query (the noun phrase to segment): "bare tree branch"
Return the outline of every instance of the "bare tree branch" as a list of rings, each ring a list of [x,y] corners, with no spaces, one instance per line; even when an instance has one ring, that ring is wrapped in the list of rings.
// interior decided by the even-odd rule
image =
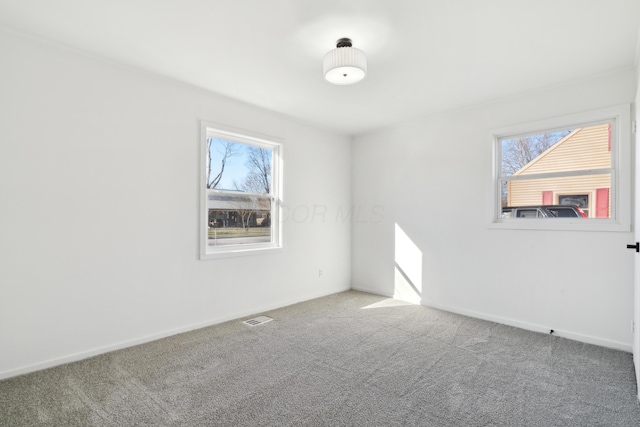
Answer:
[[[256,210],[257,206],[255,202],[252,198],[246,197],[248,198],[240,198],[233,202],[235,212],[241,217],[242,227],[246,231],[248,231],[250,223],[251,216]]]
[[[246,164],[249,171],[242,182],[234,182],[235,189],[239,191],[269,195],[271,188],[271,172],[272,152],[269,148],[252,147],[248,147],[248,158]],[[260,210],[267,211],[265,224],[270,224],[270,220],[271,198],[260,198],[256,201],[257,207],[254,207],[253,212]],[[242,209],[236,211],[242,216]]]
[[[548,149],[570,133],[570,130],[545,133],[525,137],[521,137],[503,141],[502,146],[502,176],[512,176]],[[502,202],[504,207],[507,203],[507,184],[501,188]]]
[[[271,182],[271,158],[272,152],[270,149],[255,147],[250,147],[246,165],[248,169],[248,173],[242,182],[234,182],[235,189],[246,192],[264,194],[270,194]]]
[[[562,131],[560,132],[546,133],[503,141],[502,152],[502,167],[503,175],[508,176],[513,175],[557,142],[570,133],[570,131]]]
[[[214,189],[218,186],[221,180],[228,160],[232,157],[237,155],[239,151],[239,148],[237,144],[229,141],[220,140],[212,138],[207,138],[207,150],[208,154],[207,167],[207,188]],[[212,170],[212,150],[214,147],[216,151],[220,156],[220,167],[217,174],[212,177],[215,171]]]
[[[270,194],[271,180],[271,162],[272,150],[266,148],[252,147],[249,150],[249,157],[247,161],[247,164],[249,171],[244,184],[253,192],[266,194]]]

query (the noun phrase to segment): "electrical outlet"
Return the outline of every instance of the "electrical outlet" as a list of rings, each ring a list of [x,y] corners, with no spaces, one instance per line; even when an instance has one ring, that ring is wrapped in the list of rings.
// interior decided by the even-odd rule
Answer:
[[[319,269],[318,272],[318,277],[321,278],[322,278],[323,274],[323,270],[321,269]]]
[[[633,333],[635,329],[634,321],[632,319],[631,324],[631,332]]]

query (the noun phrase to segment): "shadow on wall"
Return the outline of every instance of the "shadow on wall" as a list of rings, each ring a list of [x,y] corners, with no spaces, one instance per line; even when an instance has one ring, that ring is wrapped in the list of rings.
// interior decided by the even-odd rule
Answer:
[[[421,304],[422,300],[422,252],[397,223],[395,225],[395,250],[394,254],[395,260],[394,285],[394,292],[393,297],[397,299],[417,304]]]

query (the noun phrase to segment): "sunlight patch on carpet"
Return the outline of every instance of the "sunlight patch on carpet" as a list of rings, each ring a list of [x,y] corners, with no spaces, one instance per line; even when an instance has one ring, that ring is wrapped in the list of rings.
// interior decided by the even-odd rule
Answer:
[[[389,298],[360,308],[362,309],[383,308],[393,307],[406,306],[420,305],[413,302],[405,301],[394,299]]]

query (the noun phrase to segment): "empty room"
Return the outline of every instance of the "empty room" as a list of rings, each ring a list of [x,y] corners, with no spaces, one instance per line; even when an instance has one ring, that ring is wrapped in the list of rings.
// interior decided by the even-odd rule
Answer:
[[[640,247],[636,136],[640,91],[640,0],[553,0],[183,0],[0,0],[0,426],[640,426]]]

